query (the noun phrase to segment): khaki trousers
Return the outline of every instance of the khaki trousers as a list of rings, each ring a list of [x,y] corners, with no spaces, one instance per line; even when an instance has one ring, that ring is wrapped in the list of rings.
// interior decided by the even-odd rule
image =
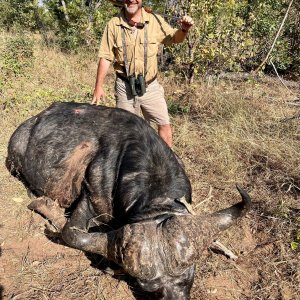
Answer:
[[[164,90],[162,86],[155,80],[151,83],[150,83],[146,89],[146,93],[141,97],[132,95],[129,84],[121,79],[117,77],[115,84],[115,90],[116,106],[131,112],[139,116],[143,115],[146,121],[153,122],[158,125],[165,125],[170,123],[167,106],[164,96]]]

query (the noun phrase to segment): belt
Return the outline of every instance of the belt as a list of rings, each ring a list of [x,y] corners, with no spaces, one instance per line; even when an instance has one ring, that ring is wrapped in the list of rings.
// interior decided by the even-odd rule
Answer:
[[[117,73],[116,74],[117,78],[121,79],[122,80],[127,83],[129,83],[129,81],[127,77],[121,74]],[[156,74],[153,78],[146,82],[146,86],[147,86],[157,79],[157,75]]]

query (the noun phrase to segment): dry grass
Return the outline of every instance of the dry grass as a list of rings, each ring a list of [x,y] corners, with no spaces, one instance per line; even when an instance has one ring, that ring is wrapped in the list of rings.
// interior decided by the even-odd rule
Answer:
[[[299,90],[289,92],[274,79],[265,84],[250,82],[238,83],[218,80],[198,81],[192,86],[187,86],[176,78],[160,78],[173,111],[172,118],[174,133],[174,148],[184,162],[193,186],[193,197],[198,213],[206,213],[225,207],[239,200],[234,184],[238,181],[249,190],[254,202],[252,212],[233,229],[224,233],[219,239],[239,256],[238,262],[232,262],[221,256],[208,251],[198,263],[197,274],[192,292],[192,299],[244,299],[280,299],[289,300],[300,299],[299,251],[293,251],[290,246],[300,228],[297,218],[300,210],[299,198],[300,186],[300,131],[299,118],[291,118],[299,114],[299,106],[292,106],[288,104],[299,96]],[[2,253],[0,268],[4,299],[134,299],[128,285],[122,280],[112,278],[96,268],[90,266],[90,262],[83,253],[52,242],[45,238],[43,220],[27,210],[26,206],[30,201],[22,185],[10,176],[4,166],[8,139],[18,124],[55,101],[67,100],[89,102],[96,72],[96,58],[81,54],[67,55],[41,46],[36,36],[34,67],[24,76],[6,78],[1,87],[1,142],[0,151],[1,167],[0,203],[1,235],[0,242]],[[113,107],[113,74],[109,75],[106,104]],[[2,40],[8,37],[1,35]]]

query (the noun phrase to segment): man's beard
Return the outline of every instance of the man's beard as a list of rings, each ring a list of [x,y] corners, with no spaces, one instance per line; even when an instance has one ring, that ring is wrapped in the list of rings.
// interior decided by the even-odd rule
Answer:
[[[133,15],[142,7],[142,3],[137,3],[139,4],[133,4],[135,5],[131,4],[129,7],[128,4],[125,4],[125,10],[129,15]]]

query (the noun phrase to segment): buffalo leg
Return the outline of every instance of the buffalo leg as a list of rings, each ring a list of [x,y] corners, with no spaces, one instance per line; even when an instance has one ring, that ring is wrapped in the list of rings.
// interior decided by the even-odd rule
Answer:
[[[59,206],[59,204],[51,199],[50,199],[46,197],[42,197],[38,199],[31,202],[28,206],[29,209],[34,211],[40,214],[50,221],[51,224],[60,232],[64,226],[66,222],[66,217],[65,219],[64,213],[65,209]]]
[[[106,233],[98,232],[88,233],[90,222],[96,215],[96,214],[87,196],[83,194],[80,200],[69,221],[65,225],[62,231],[62,237],[66,244],[71,247],[81,250],[102,255],[103,256],[107,257],[107,248],[108,242]]]

